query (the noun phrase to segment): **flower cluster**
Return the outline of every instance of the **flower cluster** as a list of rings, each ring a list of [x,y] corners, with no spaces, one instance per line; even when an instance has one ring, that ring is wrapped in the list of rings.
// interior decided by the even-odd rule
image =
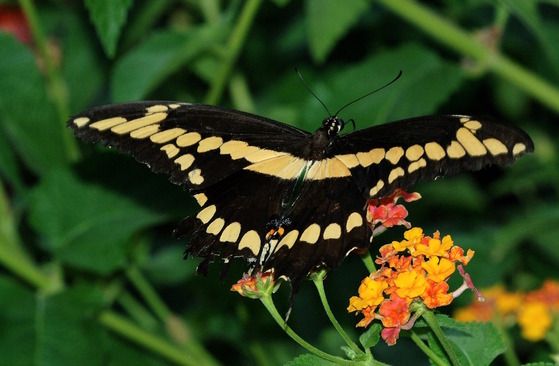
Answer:
[[[548,280],[542,284],[541,288],[525,293],[508,291],[502,286],[495,286],[484,291],[487,301],[483,303],[473,303],[467,307],[458,310],[455,314],[456,319],[462,321],[486,321],[496,320],[501,324],[508,326],[518,324],[521,330],[522,337],[530,341],[538,341],[544,339],[549,332],[553,324],[553,318],[559,316],[559,282]]]
[[[263,273],[257,270],[254,274],[244,274],[242,279],[238,280],[238,282],[231,287],[231,291],[237,291],[240,295],[254,299],[260,298],[268,295],[276,290],[278,284],[275,283],[273,276],[273,271],[268,271]]]
[[[363,280],[358,290],[359,296],[353,296],[350,300],[348,311],[360,313],[365,317],[356,325],[360,327],[366,327],[375,319],[379,319],[383,325],[382,337],[390,345],[395,344],[401,329],[411,329],[416,319],[411,313],[420,306],[425,306],[431,309],[450,304],[452,300],[467,288],[475,289],[468,275],[464,274],[459,264],[467,265],[475,253],[469,249],[465,255],[463,249],[454,245],[453,239],[449,235],[442,237],[438,231],[434,233],[432,237],[425,236],[421,228],[413,228],[405,232],[403,241],[395,241],[380,248],[380,255],[375,262],[382,267]],[[448,293],[449,287],[446,281],[455,272],[457,264],[465,280],[463,286],[453,293]]]

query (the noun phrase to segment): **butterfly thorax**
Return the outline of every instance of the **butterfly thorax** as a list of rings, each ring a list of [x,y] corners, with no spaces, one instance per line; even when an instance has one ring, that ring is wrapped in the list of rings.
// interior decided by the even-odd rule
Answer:
[[[303,150],[303,157],[309,160],[321,160],[331,156],[330,149],[333,142],[338,137],[338,133],[342,130],[345,124],[343,120],[335,116],[331,116],[323,120],[321,127],[315,131],[311,138],[310,143],[307,143]]]

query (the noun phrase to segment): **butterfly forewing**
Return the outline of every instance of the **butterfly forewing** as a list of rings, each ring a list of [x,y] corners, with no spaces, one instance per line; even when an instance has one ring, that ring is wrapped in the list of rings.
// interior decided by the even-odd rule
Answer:
[[[290,279],[295,290],[299,281],[317,268],[335,269],[350,251],[368,248],[370,233],[366,221],[365,208],[367,199],[389,195],[397,188],[408,189],[419,180],[427,180],[465,170],[476,170],[490,164],[508,164],[524,153],[533,151],[533,144],[528,135],[518,128],[488,119],[460,116],[420,117],[368,128],[343,135],[331,134],[327,126],[319,128],[314,134],[265,118],[224,108],[175,102],[140,102],[96,108],[73,117],[68,124],[79,138],[111,146],[149,165],[154,172],[169,174],[171,182],[187,186],[202,208],[196,215],[183,219],[175,232],[176,237],[189,237],[187,253],[204,259],[198,270],[205,272],[209,263],[218,258],[229,264],[232,258],[242,258],[248,266],[264,270],[273,269],[275,276]]]

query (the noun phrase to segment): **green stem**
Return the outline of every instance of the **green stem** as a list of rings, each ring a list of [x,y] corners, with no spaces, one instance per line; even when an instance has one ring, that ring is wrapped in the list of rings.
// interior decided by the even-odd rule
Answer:
[[[324,359],[335,363],[349,365],[356,364],[356,362],[349,360],[344,359],[340,357],[334,356],[324,352],[313,346],[304,340],[291,329],[286,323],[278,311],[274,304],[271,296],[264,296],[260,298],[261,301],[273,318],[282,329],[295,341],[310,352]]]
[[[418,2],[409,0],[376,0],[381,4],[424,31],[443,44],[463,55],[472,58],[493,72],[506,79],[539,101],[559,113],[559,90],[554,86],[548,83],[529,71],[482,43],[474,36],[430,10]]]
[[[118,296],[117,300],[119,304],[125,311],[141,328],[149,330],[156,330],[159,326],[158,322],[149,311],[145,309],[143,305],[138,302],[130,293],[124,291]]]
[[[204,360],[198,359],[188,354],[183,350],[172,345],[162,340],[157,335],[147,332],[120,315],[110,311],[105,311],[100,314],[99,319],[100,323],[107,328],[117,333],[121,336],[132,342],[142,346],[147,349],[177,364],[189,366],[202,365],[207,365]]]
[[[66,128],[65,123],[70,116],[69,109],[68,96],[64,80],[63,80],[48,49],[48,42],[43,30],[34,4],[32,0],[19,0],[20,6],[24,12],[40,56],[44,63],[45,73],[47,80],[51,97],[57,112],[60,123],[63,130],[63,139],[66,155],[69,161],[76,161],[80,155],[77,143],[71,134]]]
[[[226,55],[219,70],[217,70],[216,75],[212,82],[211,88],[206,98],[205,102],[208,104],[216,104],[222,96],[224,89],[240,51],[243,45],[262,0],[249,0],[244,3],[244,7],[237,23],[231,34],[227,48]]]
[[[28,283],[35,287],[43,290],[48,288],[51,282],[45,275],[33,262],[24,250],[17,232],[14,218],[10,209],[9,201],[5,193],[4,186],[0,183],[0,263],[7,269]]]
[[[324,289],[323,280],[323,276],[313,276],[313,282],[318,292],[323,306],[328,317],[335,328],[346,343],[356,354],[363,354],[363,352],[352,340],[343,329],[337,320],[332,312],[327,299]]]
[[[448,339],[443,332],[441,328],[437,322],[433,311],[429,310],[425,310],[421,315],[425,320],[441,344],[446,353],[450,360],[452,365],[457,366],[461,365],[457,356]]]
[[[432,350],[424,343],[416,333],[412,331],[411,334],[411,338],[414,343],[429,357],[429,360],[437,365],[441,366],[445,366],[448,364],[443,360]]]
[[[361,258],[366,267],[369,272],[369,273],[373,273],[377,271],[374,261],[370,253],[370,251],[369,251],[366,253],[361,255]]]
[[[503,355],[505,359],[508,366],[520,366],[521,363],[517,356],[515,352],[514,344],[505,328],[505,327],[500,316],[495,313],[491,320],[498,330],[505,345],[505,351]]]
[[[135,266],[130,266],[126,272],[127,277],[139,292],[147,304],[160,320],[164,322],[171,316],[171,312],[165,303],[161,299],[149,282]]]
[[[182,345],[189,354],[199,360],[203,359],[205,365],[216,365],[218,364],[197,340],[191,337],[187,326],[181,319],[174,315],[164,302],[161,299],[157,293],[138,268],[131,266],[126,272],[127,277],[135,287],[140,294],[142,298],[153,312],[160,320],[164,324],[169,336],[177,343]]]

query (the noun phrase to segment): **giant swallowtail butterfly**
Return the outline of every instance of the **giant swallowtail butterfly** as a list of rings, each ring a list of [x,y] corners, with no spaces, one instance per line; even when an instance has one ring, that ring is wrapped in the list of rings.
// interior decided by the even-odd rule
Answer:
[[[274,271],[274,278],[287,278],[295,289],[302,278],[319,268],[336,268],[350,252],[368,248],[370,232],[365,216],[366,199],[389,195],[397,188],[408,189],[416,182],[464,171],[474,171],[491,164],[508,165],[522,154],[533,151],[533,142],[522,129],[490,119],[458,115],[418,117],[385,124],[340,135],[345,123],[338,117],[327,117],[313,134],[263,117],[215,106],[170,102],[138,102],[99,107],[74,116],[67,124],[84,141],[99,141],[131,155],[157,173],[167,173],[173,183],[186,186],[202,208],[197,214],[182,220],[175,232],[175,237],[190,237],[186,253],[203,259],[197,270],[206,274],[210,262],[220,258],[227,264],[234,258],[242,258],[249,267]]]

